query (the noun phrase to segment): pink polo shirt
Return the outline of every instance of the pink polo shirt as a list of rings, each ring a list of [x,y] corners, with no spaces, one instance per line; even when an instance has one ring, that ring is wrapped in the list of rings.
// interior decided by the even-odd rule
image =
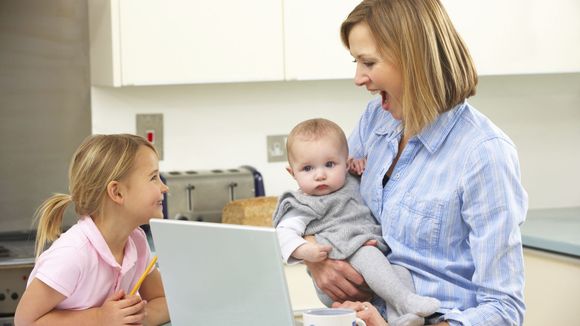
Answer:
[[[102,235],[90,217],[83,217],[73,226],[59,237],[37,260],[28,280],[28,285],[35,277],[66,297],[63,301],[56,306],[57,309],[80,310],[101,306],[106,299],[122,288],[128,294],[137,282],[150,260],[150,251],[145,234],[141,228],[135,229],[130,235],[125,247],[122,267],[117,263]]]

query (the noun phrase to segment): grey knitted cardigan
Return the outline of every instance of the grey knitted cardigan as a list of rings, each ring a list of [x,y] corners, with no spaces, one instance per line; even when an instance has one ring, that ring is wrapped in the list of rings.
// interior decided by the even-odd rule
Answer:
[[[306,195],[300,191],[287,192],[280,196],[277,207],[273,215],[273,222],[276,227],[287,213],[292,209],[292,216],[298,216],[304,219],[306,226],[305,235],[315,235],[316,241],[320,244],[330,244],[333,248],[329,254],[330,259],[345,259],[349,257],[369,240],[377,240],[381,251],[386,252],[387,248],[381,234],[381,227],[377,224],[368,207],[364,204],[359,192],[359,182],[355,177],[348,175],[345,185],[339,190],[327,195],[319,196]]]

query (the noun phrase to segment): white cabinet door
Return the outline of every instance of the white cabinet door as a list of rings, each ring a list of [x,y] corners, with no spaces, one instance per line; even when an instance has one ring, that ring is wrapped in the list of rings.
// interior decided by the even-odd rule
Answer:
[[[287,80],[345,79],[354,78],[355,65],[348,51],[342,44],[339,33],[341,23],[361,0],[319,0],[315,1],[303,0],[284,0],[285,66],[285,75]]]
[[[92,65],[93,84],[115,86],[257,81],[284,80],[282,5],[280,1],[265,0],[225,1],[179,0],[90,0],[91,54],[95,61]]]
[[[473,56],[480,75],[543,73],[580,72],[580,0],[555,0],[551,1],[539,0],[443,0],[446,9],[459,32],[466,42]]]

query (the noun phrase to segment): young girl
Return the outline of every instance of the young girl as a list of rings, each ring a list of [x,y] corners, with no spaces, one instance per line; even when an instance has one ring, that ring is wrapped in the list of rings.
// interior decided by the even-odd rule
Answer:
[[[44,202],[38,211],[38,227],[36,241],[36,262],[25,291],[16,310],[15,325],[157,325],[167,322],[169,318],[160,273],[156,268],[146,277],[139,290],[139,295],[127,295],[146,268],[151,258],[146,236],[139,226],[148,223],[149,218],[162,218],[162,198],[168,188],[160,179],[158,168],[158,156],[154,147],[141,137],[126,134],[91,136],[84,141],[73,156],[69,172],[69,185],[70,195],[56,194]],[[64,210],[73,201],[79,222],[61,235],[60,229]],[[47,244],[53,241],[51,247],[43,252]]]

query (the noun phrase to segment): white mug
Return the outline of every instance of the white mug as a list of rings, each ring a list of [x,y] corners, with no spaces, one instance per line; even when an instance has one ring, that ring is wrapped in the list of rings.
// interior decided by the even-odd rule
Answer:
[[[303,313],[303,326],[366,326],[365,322],[359,318],[356,317],[356,313],[353,309],[331,308],[323,308],[319,309],[315,309],[309,310]]]

